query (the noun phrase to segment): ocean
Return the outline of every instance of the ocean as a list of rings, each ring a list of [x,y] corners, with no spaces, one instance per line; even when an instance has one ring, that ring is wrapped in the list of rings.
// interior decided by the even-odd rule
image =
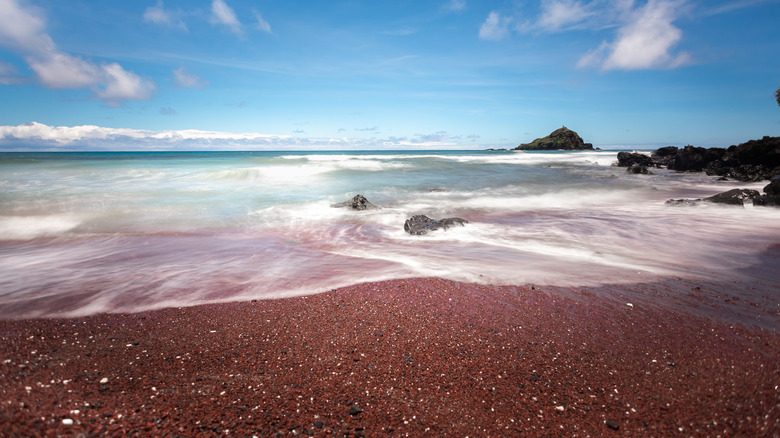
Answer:
[[[653,168],[654,175],[632,175],[615,166],[617,150],[565,152],[467,151],[253,152],[180,152],[0,153],[0,318],[80,316],[102,312],[125,312],[226,301],[274,298],[322,292],[352,284],[398,278],[437,276],[460,281],[507,285],[589,286],[644,283],[666,278],[748,279],[778,286],[780,273],[750,269],[776,253],[780,232],[780,208],[721,206],[675,207],[664,205],[670,198],[701,198],[734,188],[762,189],[766,183],[720,181],[703,173],[679,173]],[[417,213],[434,218],[461,217],[470,223],[416,237],[404,232],[404,221]],[[361,211],[330,207],[361,193],[380,209]]]

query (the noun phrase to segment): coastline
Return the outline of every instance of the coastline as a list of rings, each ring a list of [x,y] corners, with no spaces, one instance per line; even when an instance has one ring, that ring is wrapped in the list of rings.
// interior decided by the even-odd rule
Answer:
[[[780,334],[778,329],[777,286],[769,282],[763,292],[750,285],[743,288],[764,299],[747,300],[731,293],[732,284],[713,292],[683,280],[633,287],[567,288],[479,285],[435,278],[415,278],[360,284],[310,296],[172,308],[133,314],[102,314],[74,319],[0,320],[0,369],[3,375],[0,427],[12,435],[215,435],[256,436],[310,434],[317,436],[470,436],[729,435],[776,436],[780,430],[777,386],[780,382]],[[732,299],[739,308],[754,308],[768,319],[757,325],[729,309]],[[719,298],[722,305],[695,311],[697,306]]]

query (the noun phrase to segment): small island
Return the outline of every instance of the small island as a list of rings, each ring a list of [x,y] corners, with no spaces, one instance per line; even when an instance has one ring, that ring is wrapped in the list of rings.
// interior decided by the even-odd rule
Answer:
[[[585,143],[581,137],[575,132],[563,126],[563,127],[554,131],[546,137],[536,139],[529,143],[520,145],[513,150],[594,150],[592,143]]]

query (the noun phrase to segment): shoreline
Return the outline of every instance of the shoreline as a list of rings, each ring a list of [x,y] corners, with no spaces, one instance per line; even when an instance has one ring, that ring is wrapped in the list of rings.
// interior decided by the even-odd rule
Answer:
[[[319,436],[479,436],[720,435],[776,436],[780,430],[777,386],[780,382],[780,334],[775,330],[694,314],[649,296],[655,306],[638,301],[630,305],[614,290],[567,288],[568,293],[546,287],[496,286],[462,283],[436,278],[413,278],[355,285],[317,295],[164,309],[131,314],[102,314],[79,318],[0,321],[0,369],[4,377],[0,392],[0,427],[12,436],[153,434],[262,436],[308,434]]]

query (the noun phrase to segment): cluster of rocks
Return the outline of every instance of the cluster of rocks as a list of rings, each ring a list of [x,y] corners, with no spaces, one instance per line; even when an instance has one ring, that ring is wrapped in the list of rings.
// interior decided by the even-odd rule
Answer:
[[[650,156],[638,153],[618,152],[618,166],[627,168],[627,172],[634,173],[649,173],[649,168],[654,167],[680,171],[705,172],[709,175],[716,175],[728,179],[750,182],[767,180],[780,173],[780,137],[770,137],[766,136],[759,140],[751,140],[736,146],[732,145],[728,148],[707,148],[688,146],[681,148],[670,146],[661,148],[653,152]]]
[[[468,221],[458,217],[439,219],[439,220],[430,218],[424,215],[415,215],[405,221],[404,226],[404,230],[408,233],[414,235],[423,235],[436,230],[441,229],[445,230],[454,225],[464,226]],[[380,208],[368,201],[363,195],[359,194],[349,200],[340,203],[332,204],[331,207],[338,208],[348,208],[356,211],[360,211],[374,209]]]
[[[749,182],[772,179],[769,185],[765,186],[762,194],[755,190],[747,189],[734,189],[705,198],[695,199],[670,199],[665,204],[675,206],[691,206],[703,203],[715,203],[733,205],[743,205],[749,201],[754,205],[771,206],[780,206],[780,137],[765,137],[760,140],[752,140],[745,143],[727,148],[705,148],[690,146],[679,148],[672,146],[661,148],[649,155],[633,152],[618,152],[618,167],[626,167],[626,173],[643,174],[651,174],[649,167],[662,168],[679,171],[699,172],[703,171],[710,175],[719,175],[723,180],[732,179]]]
[[[780,177],[771,181],[768,185],[763,188],[764,194],[760,194],[758,191],[750,189],[734,189],[705,198],[697,199],[671,199],[666,201],[666,205],[675,206],[695,206],[704,203],[711,203],[743,206],[749,200],[753,205],[766,206],[780,206]]]

